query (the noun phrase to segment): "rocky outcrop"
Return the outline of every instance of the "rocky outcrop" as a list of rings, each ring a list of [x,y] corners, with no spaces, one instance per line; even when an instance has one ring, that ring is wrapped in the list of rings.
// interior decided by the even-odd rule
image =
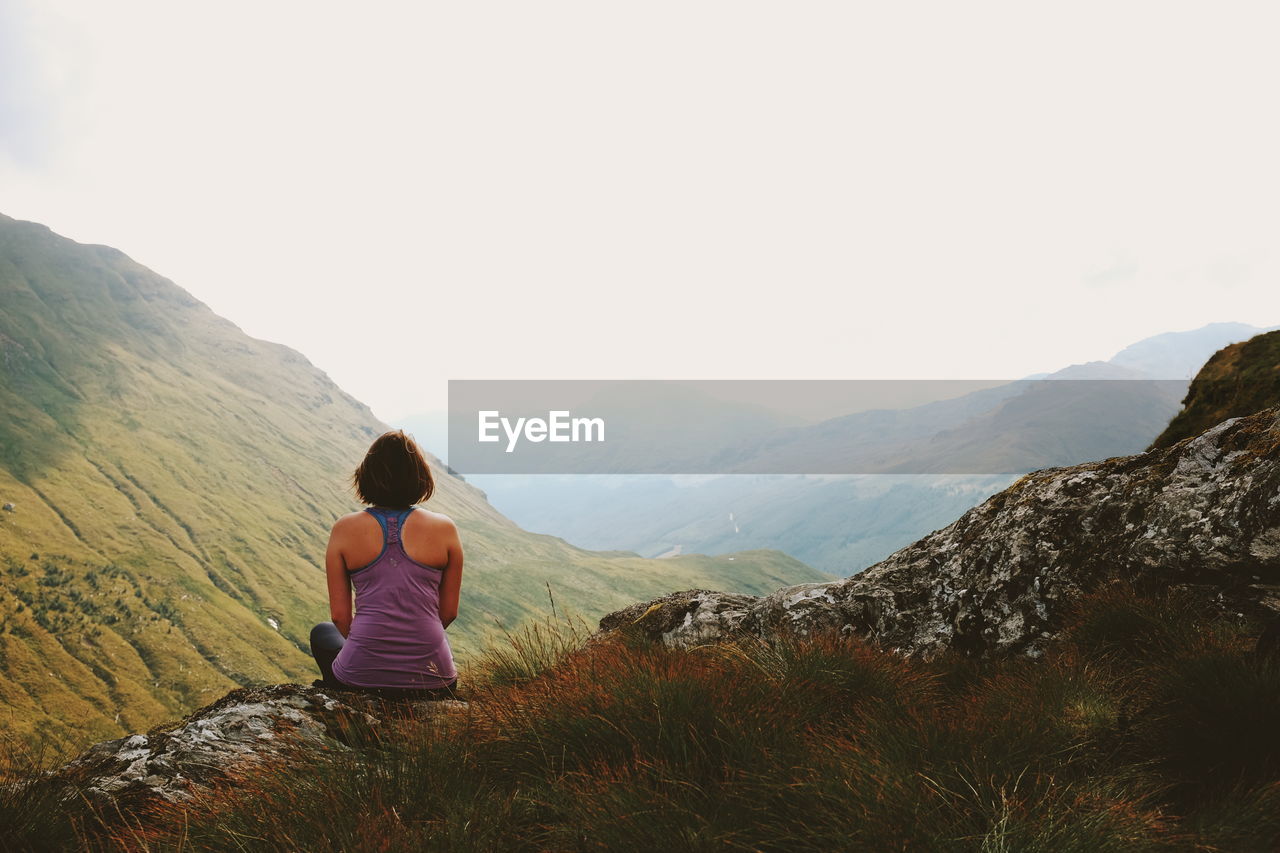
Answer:
[[[373,733],[388,714],[410,714],[428,722],[466,710],[465,701],[433,701],[384,703],[365,694],[289,684],[237,689],[175,724],[97,744],[50,776],[69,785],[69,789],[93,800],[136,803],[149,800],[186,801],[218,782],[230,781],[248,770],[297,760],[300,755],[314,755],[317,750],[345,750],[354,733]]]
[[[767,637],[786,630],[808,633],[828,628],[856,634],[907,654],[927,657],[951,648],[978,655],[1004,651],[1040,655],[1076,597],[1116,578],[1142,585],[1194,587],[1224,608],[1261,615],[1280,611],[1280,407],[1221,423],[1198,436],[1161,450],[1031,473],[955,521],[857,575],[841,581],[786,587],[762,598],[693,589],[615,612],[601,620],[602,633],[624,631],[677,647],[702,644],[744,633]]]

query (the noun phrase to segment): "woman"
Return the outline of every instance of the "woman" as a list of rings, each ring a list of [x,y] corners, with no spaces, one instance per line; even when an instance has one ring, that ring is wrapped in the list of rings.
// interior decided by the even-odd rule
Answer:
[[[390,698],[453,698],[457,673],[444,629],[457,617],[464,556],[455,524],[446,516],[413,506],[428,500],[434,491],[434,481],[424,455],[414,440],[402,431],[384,433],[374,441],[352,477],[356,495],[368,508],[340,517],[333,526],[326,553],[326,570],[332,622],[320,623],[311,632],[311,649],[323,676],[322,686],[371,691]]]

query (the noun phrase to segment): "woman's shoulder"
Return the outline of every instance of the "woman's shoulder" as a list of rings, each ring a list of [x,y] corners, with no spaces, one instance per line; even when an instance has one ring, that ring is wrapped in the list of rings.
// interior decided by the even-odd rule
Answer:
[[[333,524],[333,529],[336,530],[350,528],[357,525],[361,525],[365,523],[365,519],[372,520],[372,516],[366,510],[360,510],[347,513],[337,518]]]
[[[456,529],[456,525],[450,517],[442,513],[436,512],[420,507],[414,507],[411,515],[418,523],[422,523],[441,528]]]

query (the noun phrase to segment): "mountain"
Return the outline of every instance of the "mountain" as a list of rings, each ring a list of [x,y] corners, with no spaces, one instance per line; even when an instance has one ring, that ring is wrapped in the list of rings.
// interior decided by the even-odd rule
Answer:
[[[78,244],[36,224],[0,217],[0,505],[0,641],[0,732],[67,745],[141,729],[200,705],[234,686],[315,677],[306,642],[311,625],[328,616],[322,558],[330,524],[340,514],[358,508],[346,481],[373,437],[388,428],[302,356],[288,347],[253,339],[175,285],[112,248]],[[624,552],[595,553],[520,528],[487,503],[483,494],[433,460],[439,490],[429,505],[458,521],[467,555],[461,612],[450,633],[462,661],[487,635],[541,611],[552,593],[558,605],[593,617],[633,600],[692,583],[759,591],[826,575],[773,551],[652,561]]]
[[[1021,473],[1038,468],[1132,452],[1145,446],[1149,438],[1175,413],[1187,383],[1179,379],[1160,379],[1129,367],[1103,361],[1070,366],[1042,377],[1014,381],[947,399],[902,409],[875,409],[829,419],[817,424],[779,430],[747,442],[730,443],[719,452],[717,469],[745,473],[796,472],[830,473],[979,474]]]
[[[1105,364],[1102,370],[1064,369],[1042,381],[1031,382],[995,408],[899,450],[899,460],[884,467],[889,473],[950,473],[955,474],[1020,472],[1131,453],[1144,447],[1149,436],[1157,432],[1176,411],[1186,386],[1181,380],[1154,380],[1128,374],[1124,369]]]
[[[601,630],[630,632],[674,646],[698,645],[744,633],[768,638],[786,629],[808,634],[824,628],[861,636],[907,654],[931,657],[949,649],[981,656],[1004,651],[1039,657],[1079,598],[1120,580],[1148,590],[1185,589],[1224,612],[1273,622],[1280,617],[1280,505],[1273,499],[1280,487],[1280,410],[1280,406],[1219,424],[1192,439],[1136,455],[1033,472],[940,529],[847,580],[787,587],[764,597],[693,590],[634,605],[602,619]]]
[[[721,553],[742,548],[777,547],[813,566],[842,575],[854,574],[924,535],[947,524],[1016,479],[1005,474],[963,475],[947,471],[1014,470],[1073,463],[1140,451],[1170,422],[1185,391],[1186,364],[1202,364],[1218,347],[1259,331],[1242,323],[1215,323],[1200,329],[1158,335],[1125,348],[1110,360],[1072,365],[1034,379],[1070,380],[1056,385],[1026,379],[907,409],[861,412],[785,430],[733,447],[742,459],[766,453],[801,465],[830,460],[866,463],[866,470],[898,471],[894,475],[826,476],[741,475],[697,478],[582,476],[476,476],[469,479],[484,489],[496,506],[527,528],[552,533],[586,547],[626,549],[653,556],[671,551]],[[1112,386],[1096,380],[1122,380]]]
[[[1246,340],[1257,335],[1280,327],[1259,328],[1248,324],[1218,321],[1193,330],[1165,333],[1144,339],[1124,348],[1109,360],[1110,364],[1132,369],[1152,378],[1165,379],[1192,379],[1213,353],[1227,345]]]
[[[1152,444],[1152,448],[1167,447],[1228,418],[1248,415],[1280,403],[1280,331],[1272,331],[1226,347],[1209,358],[1192,382],[1184,401],[1184,408]]]

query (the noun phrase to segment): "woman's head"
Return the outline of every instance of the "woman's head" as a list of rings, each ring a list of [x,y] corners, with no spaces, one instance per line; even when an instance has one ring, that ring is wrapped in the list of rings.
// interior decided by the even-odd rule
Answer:
[[[364,503],[376,506],[405,507],[429,500],[434,490],[434,481],[424,454],[413,439],[401,430],[386,432],[375,439],[353,476],[353,484],[358,498]]]

